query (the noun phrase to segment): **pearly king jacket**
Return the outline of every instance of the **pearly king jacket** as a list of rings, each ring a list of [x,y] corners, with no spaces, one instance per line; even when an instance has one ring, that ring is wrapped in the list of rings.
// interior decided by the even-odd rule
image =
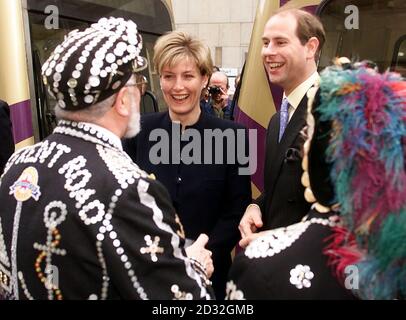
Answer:
[[[184,249],[184,232],[166,190],[160,183],[149,178],[122,150],[121,142],[104,129],[90,124],[61,121],[52,134],[42,142],[16,152],[7,163],[0,185],[0,297],[15,299],[207,299],[211,297],[211,288],[207,286],[208,280],[195,262],[187,258]]]

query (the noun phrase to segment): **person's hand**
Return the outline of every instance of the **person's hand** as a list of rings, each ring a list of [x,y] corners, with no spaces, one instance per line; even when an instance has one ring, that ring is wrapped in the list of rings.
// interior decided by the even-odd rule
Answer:
[[[211,258],[212,254],[211,250],[204,249],[209,239],[206,234],[200,234],[197,240],[191,245],[185,249],[188,257],[197,261],[203,266],[205,271],[208,278],[210,278],[214,270],[213,262]]]
[[[256,233],[253,233],[247,236],[240,240],[239,245],[240,247],[245,248],[254,240],[264,235],[270,231],[268,230],[260,232]]]
[[[229,97],[227,93],[227,91],[225,91],[221,88],[220,88],[222,95],[221,93],[221,98],[222,108],[226,107],[228,103]]]
[[[239,245],[244,248],[255,238],[253,235],[257,230],[263,226],[262,215],[259,206],[253,204],[248,206],[242,218],[238,227],[241,235],[241,239]]]
[[[221,93],[216,94],[212,95],[213,101],[213,107],[217,108],[218,109],[222,109],[227,106],[229,98],[228,94],[227,93],[223,88],[219,87]]]

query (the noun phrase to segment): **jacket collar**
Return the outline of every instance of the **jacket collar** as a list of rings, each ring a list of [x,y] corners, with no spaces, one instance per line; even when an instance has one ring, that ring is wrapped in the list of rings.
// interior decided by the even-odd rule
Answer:
[[[121,141],[115,134],[108,130],[104,128],[94,124],[85,122],[78,122],[66,120],[60,120],[57,127],[52,131],[56,134],[60,134],[74,137],[82,139],[96,144],[100,144],[108,147],[112,147],[116,149],[123,150],[122,146]]]
[[[194,124],[186,127],[185,129],[193,128],[198,130],[205,129],[206,127],[207,117],[209,117],[210,116],[206,114],[204,110],[201,110],[201,112],[197,122]],[[169,115],[169,111],[166,111],[164,117],[165,126],[168,128],[170,128],[172,124],[172,120],[171,120]]]

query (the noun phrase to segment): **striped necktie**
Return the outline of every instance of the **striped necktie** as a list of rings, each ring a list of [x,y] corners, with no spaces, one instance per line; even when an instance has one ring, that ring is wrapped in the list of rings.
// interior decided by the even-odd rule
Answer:
[[[280,142],[284,133],[285,130],[288,123],[289,117],[288,111],[289,105],[289,103],[286,97],[284,98],[283,98],[280,111],[280,124],[279,135],[279,139],[278,141]]]

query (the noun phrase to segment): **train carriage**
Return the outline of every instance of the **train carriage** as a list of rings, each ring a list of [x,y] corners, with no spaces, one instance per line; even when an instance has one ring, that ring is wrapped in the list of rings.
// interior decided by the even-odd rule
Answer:
[[[153,46],[157,38],[166,32],[174,29],[173,17],[171,0],[72,0],[68,1],[56,0],[0,0],[0,27],[1,31],[0,42],[0,98],[9,104],[13,126],[14,141],[17,149],[38,142],[51,133],[56,122],[53,110],[55,102],[47,92],[41,80],[41,66],[65,35],[72,30],[85,27],[105,16],[121,17],[135,21],[143,37],[144,45],[142,55],[151,61]],[[159,77],[150,65],[144,72],[149,82],[151,90],[157,93],[158,104],[163,108],[163,100],[158,90],[159,86]]]

